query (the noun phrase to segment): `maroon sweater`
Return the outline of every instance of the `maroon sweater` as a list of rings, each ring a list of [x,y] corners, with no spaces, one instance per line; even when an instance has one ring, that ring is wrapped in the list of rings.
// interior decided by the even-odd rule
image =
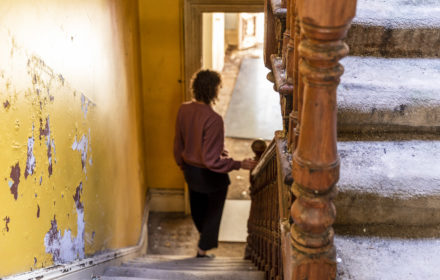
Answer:
[[[212,171],[220,173],[226,173],[230,171],[241,167],[241,162],[233,160],[233,159],[222,155],[224,150],[224,129],[222,117],[215,112],[209,105],[195,102],[188,102],[181,105],[178,114],[176,124],[174,147],[174,156],[178,165],[182,168],[184,163],[198,167],[210,169]]]

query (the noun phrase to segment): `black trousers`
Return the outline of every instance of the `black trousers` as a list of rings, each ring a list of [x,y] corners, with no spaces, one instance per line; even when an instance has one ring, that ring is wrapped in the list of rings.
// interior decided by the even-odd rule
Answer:
[[[225,188],[213,193],[201,193],[189,190],[191,213],[195,225],[200,235],[200,237],[198,245],[201,250],[209,250],[218,247],[218,240],[219,230],[222,214],[227,192],[227,187]]]
[[[186,165],[184,169],[185,180],[188,183],[190,199],[190,205],[192,218],[200,236],[198,245],[201,250],[209,250],[218,247],[218,241],[219,229],[228,187],[230,183],[228,174],[218,173],[202,168]]]

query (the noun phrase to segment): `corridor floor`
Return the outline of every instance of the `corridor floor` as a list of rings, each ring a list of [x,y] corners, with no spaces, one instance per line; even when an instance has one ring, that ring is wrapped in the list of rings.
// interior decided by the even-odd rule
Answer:
[[[261,58],[262,54],[262,46],[245,50],[227,49],[225,57],[225,63],[222,73],[222,87],[219,93],[219,98],[214,107],[215,111],[225,118],[232,99],[233,92],[243,59],[254,59]],[[230,174],[231,184],[229,188],[227,199],[250,199],[248,190],[249,188],[249,171],[245,170],[239,170],[228,173]],[[253,139],[226,137],[225,140],[225,148],[229,151],[229,155],[236,160],[241,160],[245,158],[250,158],[255,157],[250,147],[252,143]],[[262,78],[266,79],[264,75]],[[269,144],[270,140],[266,142]]]
[[[148,229],[148,254],[177,255],[184,255],[195,256],[198,239],[198,233],[192,221],[191,217],[182,213],[163,213],[151,212],[149,216]],[[209,251],[219,257],[243,257],[245,250],[245,243],[229,242],[219,242],[219,248]]]

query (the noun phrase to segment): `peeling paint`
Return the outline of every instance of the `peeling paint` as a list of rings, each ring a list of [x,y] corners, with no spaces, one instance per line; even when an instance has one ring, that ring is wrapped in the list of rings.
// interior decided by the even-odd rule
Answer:
[[[17,200],[18,196],[18,186],[20,182],[20,169],[18,161],[15,166],[11,166],[11,170],[10,177],[13,181],[13,183],[10,182],[10,188],[11,194],[15,195],[14,196],[14,199]]]
[[[75,202],[76,208],[82,210],[85,208],[80,200],[82,191],[82,181],[76,189],[75,196],[74,194],[73,198]]]
[[[126,71],[108,64],[97,56],[92,57],[93,61],[79,61],[77,66],[93,65],[87,72],[89,79],[83,80],[80,72],[64,67],[73,58],[56,52],[50,57],[51,42],[64,47],[63,38],[53,38],[61,25],[76,29],[77,21],[63,17],[59,22],[47,22],[36,29],[50,32],[52,37],[37,48],[26,30],[14,29],[13,25],[8,23],[13,16],[4,19],[7,24],[0,32],[5,39],[10,28],[10,36],[18,36],[20,45],[14,46],[14,58],[9,57],[10,41],[4,40],[0,45],[5,52],[0,69],[0,111],[4,112],[1,143],[3,158],[2,168],[3,190],[0,201],[7,211],[2,211],[0,218],[0,256],[4,257],[0,269],[0,275],[12,275],[29,269],[46,268],[51,266],[111,249],[111,244],[129,245],[136,241],[138,215],[130,215],[128,228],[112,228],[113,222],[126,218],[118,207],[127,207],[128,212],[139,212],[140,200],[127,200],[118,206],[114,216],[108,217],[114,206],[105,202],[112,199],[112,194],[104,188],[94,188],[98,185],[111,185],[116,180],[133,182],[135,190],[130,196],[143,192],[133,171],[139,162],[137,150],[120,159],[112,158],[110,162],[106,155],[110,154],[122,155],[139,140],[137,129],[131,130],[121,139],[116,135],[135,119],[127,107],[117,103],[133,97],[122,84],[133,82],[127,80]],[[125,80],[116,87],[107,87],[116,77]],[[74,44],[72,51],[87,49],[87,41],[82,45]],[[102,120],[109,120],[115,128],[100,125]],[[88,207],[95,203],[102,211],[96,212]],[[106,50],[104,56],[112,58],[114,50]],[[10,217],[7,234],[4,219],[6,215]],[[109,34],[100,41],[105,42],[113,35],[109,27]],[[10,8],[20,12],[19,5],[10,4]],[[100,10],[94,18],[99,20],[104,16]],[[116,140],[102,143],[98,140],[107,138]],[[31,7],[24,12],[39,14]],[[90,97],[99,101],[99,111],[96,105]],[[100,47],[92,50],[102,54]],[[72,77],[75,88],[68,82]],[[79,12],[69,9],[74,16]],[[129,173],[124,171],[128,163]],[[81,12],[81,17],[90,14]],[[52,5],[49,13],[54,13]],[[48,61],[47,65],[40,55]],[[49,48],[42,47],[47,43]],[[34,21],[26,17],[29,22]]]
[[[29,176],[27,175],[32,175],[34,172],[36,165],[36,159],[33,150],[35,141],[33,136],[28,138],[27,151],[27,156],[26,167],[24,175],[25,179]]]
[[[47,155],[49,164],[48,167],[48,171],[49,177],[51,176],[53,172],[52,159],[52,146],[49,140],[49,143],[47,145]]]
[[[81,109],[84,115],[85,120],[87,118],[87,114],[89,109],[89,106],[94,106],[95,104],[87,97],[82,93],[81,94]]]
[[[48,137],[46,136],[50,135],[49,121],[49,117],[46,118],[46,123],[44,129],[43,128],[43,121],[41,117],[40,120],[40,132],[39,139],[41,140],[43,136],[44,136]]]
[[[6,216],[3,220],[5,221],[5,228],[6,232],[9,232],[9,229],[10,217]]]
[[[44,135],[46,138],[47,153],[48,163],[48,171],[49,177],[52,175],[53,171],[53,155],[52,151],[55,151],[55,144],[54,139],[51,139],[50,120],[49,116],[47,116],[45,125],[43,130],[43,121],[40,117],[40,132],[39,139],[41,140]]]
[[[62,85],[64,86],[65,79],[64,78],[62,74],[59,74],[58,77]]]
[[[86,174],[86,171],[87,155],[89,147],[89,143],[90,131],[88,137],[85,135],[82,136],[79,142],[77,140],[76,135],[75,138],[74,142],[72,145],[72,150],[76,150],[81,152],[81,158],[82,168]]]
[[[81,201],[82,185],[82,181],[77,188],[74,196],[73,197],[75,203],[77,214],[77,236],[73,237],[70,229],[64,231],[63,236],[57,225],[56,216],[51,222],[51,227],[44,239],[45,249],[46,253],[52,254],[52,257],[55,264],[59,264],[73,261],[78,258],[81,259],[85,257],[84,244],[85,227],[84,216],[84,206]]]

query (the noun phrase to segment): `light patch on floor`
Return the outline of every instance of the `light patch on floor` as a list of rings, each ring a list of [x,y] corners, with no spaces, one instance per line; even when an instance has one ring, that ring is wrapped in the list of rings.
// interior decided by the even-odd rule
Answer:
[[[219,241],[228,242],[246,242],[247,234],[247,223],[250,211],[251,201],[249,200],[226,200],[223,212],[222,220],[221,220],[219,236]]]
[[[269,71],[265,68],[262,58],[243,58],[229,106],[225,118],[225,128],[226,136],[247,139],[254,139],[261,138],[267,140],[273,139],[274,131],[282,129],[282,121],[279,94],[273,90],[273,84],[266,79],[266,76]]]

